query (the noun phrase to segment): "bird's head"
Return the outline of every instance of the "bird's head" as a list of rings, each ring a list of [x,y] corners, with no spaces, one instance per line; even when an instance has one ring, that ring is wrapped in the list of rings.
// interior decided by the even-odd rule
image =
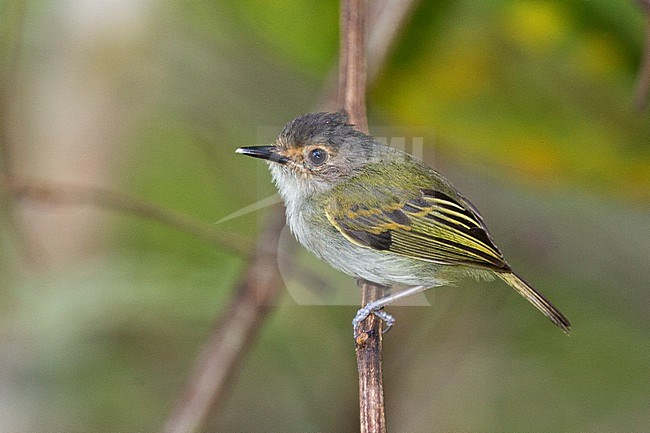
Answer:
[[[354,129],[354,125],[347,123],[348,118],[346,114],[321,112],[302,115],[287,124],[278,137],[274,145],[266,146],[244,147],[237,149],[237,153],[267,160],[276,183],[282,195],[286,198],[287,189],[299,189],[303,195],[309,195],[327,190],[355,174],[373,158],[377,145],[373,138]]]

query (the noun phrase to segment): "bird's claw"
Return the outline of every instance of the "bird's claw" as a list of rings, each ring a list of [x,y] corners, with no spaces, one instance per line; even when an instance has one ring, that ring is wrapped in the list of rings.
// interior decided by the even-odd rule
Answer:
[[[362,308],[358,310],[352,322],[354,335],[358,336],[359,332],[357,331],[361,322],[365,320],[370,314],[374,314],[375,316],[383,321],[385,325],[383,331],[383,333],[387,332],[395,323],[395,318],[391,315],[383,310],[382,311],[382,306],[375,304],[377,303],[370,302]]]

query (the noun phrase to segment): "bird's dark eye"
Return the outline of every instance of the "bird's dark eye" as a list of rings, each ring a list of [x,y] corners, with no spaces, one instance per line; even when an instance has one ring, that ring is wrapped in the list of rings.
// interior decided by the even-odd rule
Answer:
[[[309,150],[308,156],[309,160],[316,166],[323,164],[326,160],[328,155],[327,151],[321,148],[315,148],[310,151]]]

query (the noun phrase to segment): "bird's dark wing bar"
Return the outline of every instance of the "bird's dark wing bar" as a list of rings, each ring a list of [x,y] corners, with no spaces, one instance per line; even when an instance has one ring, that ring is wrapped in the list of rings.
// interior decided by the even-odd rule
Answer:
[[[334,203],[327,208],[327,216],[331,223],[350,241],[361,246],[378,250],[391,252],[416,259],[444,264],[477,266],[495,270],[507,270],[508,266],[483,225],[482,219],[469,208],[446,194],[425,188],[420,194],[405,202],[394,199],[392,203],[381,203],[381,207],[362,207],[340,203]]]
[[[351,242],[358,245],[382,251],[389,250],[392,243],[391,237],[395,230],[408,230],[411,220],[400,208],[400,204],[396,203],[391,206],[379,207],[359,206],[355,204],[348,205],[339,201],[334,201],[326,208],[326,214],[331,223]]]
[[[406,203],[403,208],[411,220],[410,230],[393,232],[391,251],[423,260],[440,261],[454,265],[472,265],[497,270],[509,269],[501,253],[492,240],[480,216],[462,201],[440,191],[422,188],[420,196]]]

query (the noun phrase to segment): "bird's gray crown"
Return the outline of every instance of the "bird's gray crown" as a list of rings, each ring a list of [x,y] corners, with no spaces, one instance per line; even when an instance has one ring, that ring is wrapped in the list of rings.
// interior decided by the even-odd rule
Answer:
[[[339,147],[345,142],[346,138],[357,137],[364,137],[366,135],[354,129],[354,125],[347,123],[348,117],[346,113],[342,112],[320,112],[301,115],[290,122],[286,125],[278,138],[278,144],[284,147],[294,147],[303,146],[309,144],[322,144],[334,147]]]

